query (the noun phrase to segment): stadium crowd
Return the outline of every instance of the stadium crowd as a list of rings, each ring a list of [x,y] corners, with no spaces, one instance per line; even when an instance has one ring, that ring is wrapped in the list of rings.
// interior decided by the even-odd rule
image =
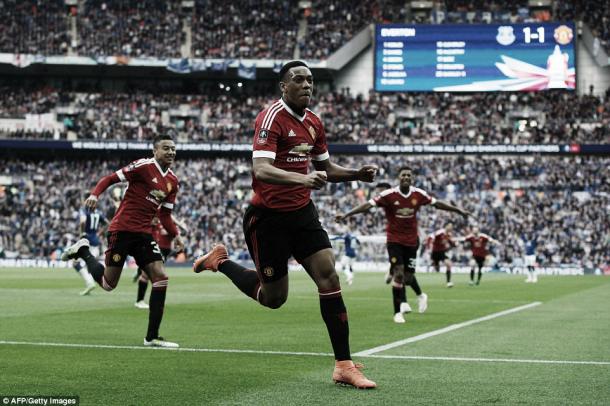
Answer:
[[[64,0],[0,0],[3,16],[0,26],[0,52],[58,55],[151,57],[248,58],[293,59],[298,48],[300,59],[325,59],[369,24],[410,22],[421,23],[482,23],[505,22],[509,23],[583,19],[591,28],[603,47],[610,51],[610,6],[603,0],[554,1],[551,8],[528,6],[528,1],[475,1],[453,0],[435,1],[432,9],[409,9],[402,0],[359,0],[347,2],[314,0],[305,8],[296,0],[245,0],[238,4],[219,0],[196,0],[191,7],[184,7],[182,2],[170,2],[159,0],[85,0],[76,5],[67,6]]]
[[[521,237],[530,232],[539,238],[538,257],[542,265],[573,264],[590,267],[603,267],[610,264],[610,159],[598,157],[447,157],[408,157],[393,155],[389,156],[334,156],[335,161],[346,166],[365,163],[376,163],[380,168],[377,184],[366,185],[355,182],[329,185],[313,194],[324,226],[332,233],[340,234],[345,227],[334,222],[335,215],[361,203],[382,189],[375,185],[385,182],[396,186],[396,171],[403,164],[410,164],[417,174],[415,184],[437,197],[457,203],[476,214],[467,224],[463,219],[435,210],[425,209],[419,214],[422,237],[451,221],[455,224],[457,233],[467,233],[467,226],[478,224],[482,230],[503,243],[494,251],[499,264],[518,264],[523,254]],[[25,258],[57,258],[61,248],[77,237],[79,209],[84,196],[98,178],[117,169],[127,163],[115,158],[107,160],[66,160],[32,161],[12,159],[4,160],[0,168],[0,175],[12,179],[11,185],[0,189],[0,255]],[[214,242],[223,241],[235,257],[247,256],[241,228],[242,216],[250,197],[250,158],[226,158],[177,160],[175,171],[182,184],[174,214],[189,226],[190,232],[186,237],[187,255],[191,257],[209,249]],[[351,217],[348,226],[353,233],[361,235],[384,235],[384,215],[380,212],[373,215]],[[115,190],[106,192],[100,200],[100,207],[111,216],[124,186],[119,185]],[[385,249],[378,245],[362,251],[363,259],[385,259]],[[465,250],[455,250],[457,260],[464,260]]]
[[[487,93],[465,94],[434,93],[382,94],[371,92],[366,98],[344,90],[318,94],[310,108],[324,120],[329,142],[366,144],[379,143],[412,144],[525,144],[610,143],[610,89],[601,97],[556,91],[532,93]],[[12,131],[0,127],[0,137],[34,139],[150,140],[155,132],[176,132],[178,141],[251,142],[251,127],[257,113],[277,97],[272,95],[261,96],[233,95],[229,93],[181,95],[177,94],[127,93],[81,93],[58,91],[52,89],[28,90],[3,87],[0,91],[0,118],[22,119],[28,114],[55,113],[60,126],[52,131],[26,130],[24,126]]]

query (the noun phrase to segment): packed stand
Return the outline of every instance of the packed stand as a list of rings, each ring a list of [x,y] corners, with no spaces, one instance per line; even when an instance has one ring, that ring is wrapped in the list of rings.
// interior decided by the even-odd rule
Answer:
[[[298,0],[279,0],[270,2],[263,0],[245,0],[238,3],[219,0],[196,0],[191,22],[192,38],[192,52],[194,58],[204,58],[293,59],[296,43],[299,13]]]
[[[457,234],[468,232],[467,227],[478,224],[482,230],[504,244],[494,249],[494,256],[501,265],[519,265],[523,254],[522,235],[533,232],[539,239],[538,257],[543,266],[570,264],[591,267],[610,266],[610,159],[597,157],[544,158],[465,157],[333,156],[333,161],[348,166],[376,163],[380,168],[377,181],[370,185],[353,182],[329,185],[323,190],[314,192],[314,199],[320,213],[322,223],[329,233],[340,233],[345,229],[334,221],[334,216],[360,204],[381,191],[376,185],[384,182],[397,186],[396,171],[404,164],[411,165],[416,174],[414,183],[438,198],[453,202],[473,212],[475,216],[466,223],[461,217],[424,207],[419,215],[422,238],[450,221],[454,223]],[[64,246],[77,237],[79,207],[92,182],[128,163],[124,160],[94,161],[27,161],[8,158],[0,167],[0,176],[11,176],[13,184],[0,190],[0,251],[6,256],[56,258]],[[210,249],[213,243],[222,241],[234,257],[248,257],[242,230],[242,216],[251,196],[250,176],[251,164],[249,158],[229,158],[180,160],[179,154],[175,172],[182,183],[174,213],[187,224],[190,230],[185,237],[188,258]],[[349,230],[358,235],[384,235],[385,219],[381,210],[373,214],[351,217],[348,224]],[[101,195],[100,208],[111,216],[125,185],[119,185]],[[385,249],[375,246],[361,252],[361,260],[385,260]],[[464,262],[467,255],[463,248],[453,253],[457,260]]]
[[[603,97],[557,91],[518,93],[485,93],[463,94],[435,93],[382,94],[370,92],[368,98],[345,91],[318,94],[310,109],[323,118],[329,143],[385,144],[610,144],[610,89]],[[13,138],[87,139],[96,140],[150,140],[155,133],[171,131],[177,134],[178,141],[240,142],[251,143],[253,123],[259,111],[273,102],[277,96],[269,94],[260,96],[234,95],[225,92],[188,95],[140,93],[87,93],[59,92],[50,88],[30,91],[11,88],[0,88],[0,118],[24,118],[26,114],[40,114],[58,112],[57,119],[61,124],[61,130],[38,132],[21,130],[14,132],[3,130],[0,122],[0,137]]]
[[[331,1],[313,0],[311,8],[304,10],[307,21],[307,34],[299,40],[300,58],[308,60],[313,59],[323,60],[327,58],[368,25],[372,23],[388,23],[392,22],[399,23],[405,21],[405,0],[382,0],[370,1],[362,0],[346,2],[337,0]]]
[[[555,1],[553,4],[555,8],[554,12],[558,20],[567,20],[582,19],[591,29],[594,36],[600,41],[600,45],[606,50],[606,53],[610,55],[610,3],[605,0],[574,0],[576,1],[565,2]]]
[[[169,2],[161,0],[85,0],[82,5],[82,13],[77,20],[79,37],[77,52],[81,55],[92,56],[110,56],[151,57],[164,58],[181,56],[181,47],[185,40],[181,15],[180,2]]]
[[[68,33],[68,11],[64,0],[0,0],[0,10],[2,10],[2,20],[0,24],[0,53],[59,55],[65,55],[69,52],[70,40]]]

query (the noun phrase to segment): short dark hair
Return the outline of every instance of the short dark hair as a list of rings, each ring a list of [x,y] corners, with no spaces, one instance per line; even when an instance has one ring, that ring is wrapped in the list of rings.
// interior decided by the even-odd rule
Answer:
[[[156,146],[160,141],[167,140],[174,141],[172,136],[168,134],[157,134],[159,135],[155,135],[153,139],[153,146]]]
[[[404,166],[400,167],[397,173],[397,174],[401,174],[399,173],[405,170],[408,170],[412,172],[413,172],[413,170],[410,166],[406,165],[402,165]]]
[[[303,61],[297,60],[292,60],[294,61],[290,61],[283,65],[279,73],[279,81],[283,81],[284,77],[289,70],[294,67],[301,66],[308,68],[310,67]]]

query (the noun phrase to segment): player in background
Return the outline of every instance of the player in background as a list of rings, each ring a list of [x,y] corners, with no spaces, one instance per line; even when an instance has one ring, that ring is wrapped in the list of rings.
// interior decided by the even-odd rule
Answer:
[[[450,257],[446,254],[451,248],[455,247],[455,242],[452,237],[453,225],[449,222],[445,227],[440,229],[429,235],[426,241],[426,246],[430,249],[433,266],[436,272],[440,272],[441,262],[446,266],[446,283],[448,288],[455,286],[451,280],[451,269],[452,263]]]
[[[464,237],[460,237],[456,238],[455,242],[469,242],[471,250],[474,264],[473,262],[470,273],[470,285],[479,285],[482,277],[482,268],[484,267],[487,257],[489,254],[488,243],[498,245],[502,245],[501,243],[488,235],[480,232],[479,227],[475,226],[472,229],[471,233]],[[478,268],[476,284],[474,279],[475,271],[475,263]]]
[[[172,251],[172,238],[168,231],[163,226],[159,219],[159,213],[158,213],[153,219],[151,225],[152,229],[151,231],[153,238],[157,243],[162,254],[164,263],[166,263],[168,258],[177,252]],[[139,268],[138,268],[134,277],[134,282],[138,282],[137,296],[136,298],[135,307],[141,309],[149,309],[149,305],[144,300],[149,280],[148,275]],[[185,224],[177,219],[172,214],[172,219],[179,228],[183,235],[188,232],[188,230]]]
[[[353,282],[354,276],[353,268],[352,266],[357,257],[356,244],[360,246],[360,242],[357,237],[348,232],[347,232],[342,235],[336,236],[330,240],[343,240],[343,249],[344,253],[341,257],[340,262],[342,272],[345,274],[347,284],[351,286]]]
[[[153,141],[153,158],[140,159],[113,173],[102,178],[85,201],[85,207],[91,210],[96,209],[98,198],[109,186],[121,182],[129,182],[129,186],[112,220],[107,232],[108,246],[105,255],[105,267],[97,261],[91,253],[88,239],[82,239],[66,249],[62,255],[62,260],[81,258],[86,262],[94,280],[106,291],[113,291],[118,283],[127,254],[133,256],[136,262],[148,275],[152,282],[148,327],[144,345],[149,346],[177,348],[178,344],[167,341],[159,336],[159,329],[162,319],[168,283],[168,277],[164,269],[163,257],[158,245],[152,237],[150,225],[159,208],[160,221],[172,237],[177,250],[182,250],[184,246],[178,230],[171,217],[171,211],[174,206],[179,184],[177,178],[170,168],[175,159],[176,147],[170,135],[157,135]]]
[[[416,293],[418,300],[419,313],[423,313],[427,307],[427,295],[423,293],[415,276],[417,251],[419,244],[417,221],[417,213],[422,206],[431,205],[437,209],[454,212],[466,217],[471,214],[462,209],[429,196],[424,190],[412,186],[413,178],[413,170],[407,166],[402,166],[398,172],[399,186],[385,190],[367,202],[356,207],[344,214],[336,215],[336,221],[341,222],[353,215],[366,212],[374,206],[383,207],[386,217],[387,248],[393,277],[392,284],[392,291],[394,315],[393,320],[397,323],[405,323],[404,314],[410,311],[407,301],[405,285],[410,285]]]
[[[331,378],[336,382],[351,385],[358,388],[375,388],[376,384],[364,376],[359,366],[351,360],[347,311],[343,302],[339,278],[335,270],[334,255],[328,235],[320,223],[317,210],[310,197],[311,189],[321,189],[329,182],[363,181],[372,182],[377,170],[376,166],[366,165],[358,169],[345,168],[330,162],[325,131],[321,119],[308,109],[313,92],[313,76],[307,65],[301,61],[292,61],[285,64],[279,72],[279,84],[282,94],[280,99],[258,114],[255,124],[252,179],[253,197],[244,217],[243,228],[249,251],[255,263],[255,270],[247,269],[229,259],[224,245],[217,245],[208,253],[198,258],[194,264],[194,271],[198,273],[205,270],[219,271],[225,275],[245,294],[264,306],[275,309],[284,305],[288,295],[288,259],[292,256],[301,264],[317,286],[322,317],[325,322],[335,356],[335,367]],[[316,170],[309,171],[310,160]]]
[[[97,259],[99,259],[101,243],[99,236],[107,226],[109,222],[103,214],[96,208],[92,210],[84,208],[80,210],[80,221],[79,225],[81,238],[86,238],[89,242],[91,254]],[[73,267],[80,275],[85,282],[85,288],[79,295],[88,295],[95,287],[95,282],[88,269],[88,265],[80,259],[73,261]]]
[[[525,253],[524,260],[525,265],[528,271],[528,276],[525,282],[528,283],[537,283],[538,280],[536,267],[537,261],[536,255],[536,251],[538,243],[538,237],[533,233],[524,233],[521,238],[523,243]]]

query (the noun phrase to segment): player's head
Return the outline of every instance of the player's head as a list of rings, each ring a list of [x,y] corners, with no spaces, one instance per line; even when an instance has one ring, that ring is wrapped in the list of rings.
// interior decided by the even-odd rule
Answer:
[[[453,224],[451,223],[447,223],[445,226],[445,231],[447,232],[451,232],[453,229]]]
[[[412,183],[413,173],[412,168],[408,166],[403,166],[399,169],[398,173],[398,177],[400,184],[400,188],[405,188],[409,187]]]
[[[480,230],[478,226],[473,226],[472,228],[472,232],[475,236],[479,234]]]
[[[176,154],[176,148],[175,144],[171,135],[167,134],[161,134],[155,136],[153,140],[153,151],[154,157],[161,166],[165,167],[169,167],[174,161]]]
[[[285,102],[299,110],[303,110],[309,105],[313,91],[313,76],[307,64],[303,61],[295,60],[286,63],[281,69],[279,73],[279,84],[282,95]]]

